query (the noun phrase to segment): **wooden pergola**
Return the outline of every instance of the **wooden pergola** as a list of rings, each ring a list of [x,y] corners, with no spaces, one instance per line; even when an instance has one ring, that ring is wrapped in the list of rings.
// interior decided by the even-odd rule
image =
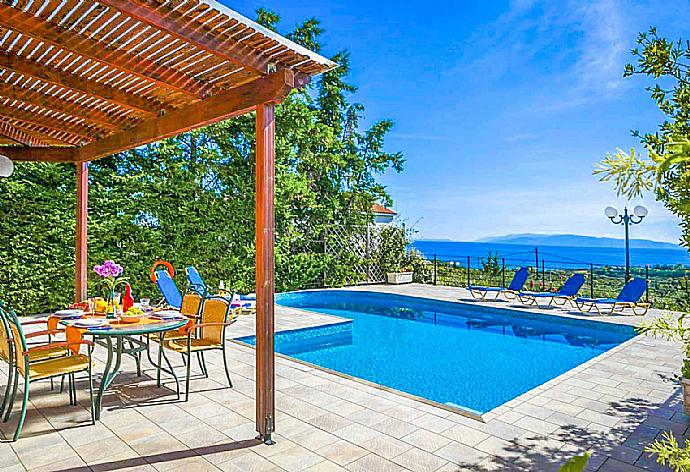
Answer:
[[[256,291],[257,295],[256,364],[256,427],[263,441],[270,443],[274,425],[274,173],[275,106],[294,88],[307,85],[311,77],[335,67],[334,63],[257,24],[213,0],[16,0],[0,2],[0,153],[16,161],[75,162],[77,173],[75,300],[87,298],[87,238],[88,162],[251,111],[256,111]]]

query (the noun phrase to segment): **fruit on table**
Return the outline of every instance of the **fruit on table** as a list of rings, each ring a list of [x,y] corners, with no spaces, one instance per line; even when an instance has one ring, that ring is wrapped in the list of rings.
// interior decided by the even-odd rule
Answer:
[[[126,312],[124,316],[141,316],[144,314],[142,310],[140,308],[132,307]]]
[[[108,303],[105,300],[101,299],[97,299],[99,300],[95,300],[94,311],[100,313],[105,313],[108,307]]]

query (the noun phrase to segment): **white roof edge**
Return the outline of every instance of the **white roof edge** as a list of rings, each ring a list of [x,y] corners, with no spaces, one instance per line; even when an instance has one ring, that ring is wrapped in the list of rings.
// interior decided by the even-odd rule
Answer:
[[[302,55],[306,56],[310,59],[323,65],[328,70],[335,68],[339,65],[323,56],[308,49],[261,25],[215,0],[202,0],[203,2],[234,19],[256,30],[262,34],[284,45],[295,52]]]

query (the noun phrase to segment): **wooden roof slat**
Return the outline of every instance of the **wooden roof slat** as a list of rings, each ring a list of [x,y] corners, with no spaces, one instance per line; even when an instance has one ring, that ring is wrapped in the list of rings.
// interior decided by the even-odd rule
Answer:
[[[8,121],[12,126],[44,141],[48,141],[55,142],[59,145],[78,145],[82,143],[83,138],[62,131],[58,131],[35,125],[30,123],[18,122],[15,120]]]
[[[0,135],[4,136],[17,143],[28,146],[46,147],[50,144],[32,136],[17,128],[12,126],[4,120],[0,120]]]
[[[51,68],[34,61],[0,51],[0,67],[10,71],[13,71],[36,78],[48,83],[53,84],[107,100],[127,108],[133,109],[139,113],[151,115],[158,113],[163,106],[149,99],[89,80],[79,75]]]
[[[39,126],[59,132],[65,132],[82,138],[82,141],[92,141],[101,133],[97,130],[93,130],[83,125],[75,123],[71,123],[62,119],[44,115],[26,109],[14,108],[7,106],[0,107],[0,116]]]
[[[73,53],[105,64],[117,70],[149,80],[156,82],[161,86],[170,88],[180,93],[194,97],[202,98],[211,91],[211,87],[187,75],[127,53],[113,48],[109,48],[97,40],[68,31],[56,29],[47,22],[41,19],[0,2],[0,24],[24,35],[50,44]]]
[[[44,140],[55,140],[62,144],[68,144],[74,146],[80,145],[85,140],[81,136],[77,136],[62,130],[57,130],[33,123],[29,123],[12,119],[7,119],[14,127],[23,131],[26,133]]]
[[[58,97],[45,95],[30,89],[14,86],[4,82],[0,82],[0,97],[21,101],[28,104],[35,105],[48,109],[61,112],[75,116],[79,116],[83,117],[88,121],[106,129],[114,130],[120,128],[123,120],[111,116],[95,108],[86,107],[75,102],[63,100]]]
[[[166,31],[178,38],[225,59],[241,67],[249,68],[258,73],[265,74],[269,72],[268,68],[270,60],[254,49],[243,44],[231,38],[223,39],[209,32],[200,25],[195,28],[189,18],[179,13],[152,1],[140,0],[100,0],[100,2],[118,10],[131,17],[155,27]],[[207,8],[207,4],[202,4]]]
[[[300,84],[304,85],[309,79],[304,76],[296,76],[292,71],[283,70],[236,88],[235,88],[191,105],[171,112],[156,119],[145,121],[125,132],[114,134],[79,148],[76,154],[76,160],[82,161],[95,159],[146,144],[248,112],[260,103],[282,100],[292,88]]]

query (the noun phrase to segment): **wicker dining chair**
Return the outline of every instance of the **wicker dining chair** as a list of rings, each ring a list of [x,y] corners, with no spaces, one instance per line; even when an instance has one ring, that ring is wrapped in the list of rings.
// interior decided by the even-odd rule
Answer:
[[[179,353],[186,357],[185,402],[189,397],[189,391],[191,371],[191,353],[202,353],[211,350],[221,350],[227,379],[231,388],[233,386],[228,367],[227,360],[225,337],[226,328],[235,322],[240,310],[230,310],[230,301],[223,297],[213,296],[204,300],[201,311],[200,322],[189,326],[187,334],[184,338],[166,339],[162,344],[162,348]],[[204,361],[202,369],[207,377]]]
[[[6,410],[9,400],[11,387],[15,370],[15,362],[13,342],[10,327],[6,318],[0,314],[0,360],[6,363],[8,367],[7,378],[7,382],[0,407],[0,418],[4,417],[3,422],[7,422],[10,415],[10,409]],[[37,362],[49,359],[61,357],[69,354],[68,347],[52,346],[38,350],[35,344],[28,348],[30,362]],[[63,333],[63,330],[55,330],[43,329],[45,330],[36,331],[26,335],[27,338],[46,336],[48,337],[48,344],[50,344],[54,335]],[[46,325],[48,320],[42,319],[37,320],[29,320],[20,322],[22,326],[33,325]],[[0,301],[0,310],[4,310],[6,306],[4,302]],[[44,342],[36,344],[44,345],[47,343]]]
[[[68,342],[64,341],[50,343],[29,348],[26,338],[32,335],[25,335],[22,325],[13,309],[4,306],[0,308],[0,316],[3,320],[3,325],[11,336],[11,356],[14,360],[10,370],[13,371],[12,384],[6,416],[11,412],[17,392],[19,377],[24,377],[24,389],[21,410],[18,423],[12,441],[19,439],[26,416],[31,382],[65,376],[70,378],[70,404],[77,405],[76,391],[74,379],[74,374],[86,372],[88,376],[91,408],[91,423],[95,425],[95,418],[92,371],[93,365],[91,357],[93,342],[86,340]],[[63,349],[69,354],[60,357],[50,358],[32,362],[31,355],[38,356],[42,353],[51,352],[57,349]],[[87,355],[81,354],[73,354],[69,348],[81,345],[87,345]]]

